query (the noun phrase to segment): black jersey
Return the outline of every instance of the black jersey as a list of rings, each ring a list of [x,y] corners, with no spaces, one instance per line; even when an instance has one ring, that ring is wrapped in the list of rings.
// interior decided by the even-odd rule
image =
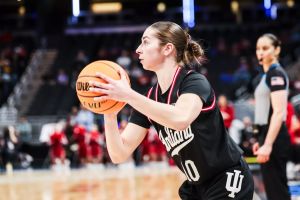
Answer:
[[[157,123],[135,110],[133,112],[129,121],[145,128],[149,128],[151,124],[155,127],[160,139],[165,146],[168,152],[182,172],[184,172],[189,181],[193,183],[201,183],[213,177],[217,174],[239,163],[241,152],[238,146],[235,144],[226,131],[221,114],[217,105],[215,94],[206,78],[202,75],[196,72],[178,68],[175,74],[170,88],[163,94],[162,94],[158,83],[150,89],[148,93],[148,97],[159,102],[171,104],[175,104],[180,95],[186,93],[192,93],[198,95],[203,102],[203,107],[199,115],[186,130],[180,131],[169,128]]]

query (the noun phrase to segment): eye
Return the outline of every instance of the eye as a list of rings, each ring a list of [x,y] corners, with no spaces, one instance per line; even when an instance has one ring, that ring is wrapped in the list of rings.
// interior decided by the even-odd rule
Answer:
[[[144,40],[143,43],[145,45],[149,44],[150,43],[146,40]]]

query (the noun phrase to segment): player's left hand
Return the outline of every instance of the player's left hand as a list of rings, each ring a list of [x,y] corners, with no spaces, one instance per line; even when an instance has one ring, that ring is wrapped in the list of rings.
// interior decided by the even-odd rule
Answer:
[[[108,99],[112,99],[117,101],[126,102],[127,102],[129,98],[129,94],[133,91],[130,86],[127,79],[126,72],[122,69],[120,69],[119,72],[121,78],[118,80],[113,79],[101,73],[96,73],[96,76],[104,80],[107,83],[104,83],[96,81],[90,81],[89,83],[91,87],[90,86],[90,91],[94,92],[95,93],[99,93],[99,97],[95,97],[94,100],[97,101],[102,101]]]
[[[265,144],[263,145],[253,154],[257,156],[257,162],[260,163],[265,163],[269,161],[272,150],[272,145]]]

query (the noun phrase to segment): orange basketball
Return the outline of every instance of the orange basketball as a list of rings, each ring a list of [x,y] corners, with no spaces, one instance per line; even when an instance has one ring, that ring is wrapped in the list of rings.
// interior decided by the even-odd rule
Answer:
[[[108,99],[109,100],[98,101],[94,101],[93,97],[101,96],[101,94],[89,91],[90,86],[89,81],[95,80],[93,81],[106,82],[100,78],[96,76],[96,73],[99,72],[104,74],[116,80],[120,80],[120,76],[118,72],[119,69],[123,69],[118,64],[111,61],[104,60],[100,60],[91,63],[86,66],[80,73],[76,82],[76,89],[77,95],[82,105],[87,109],[95,113],[102,114],[106,114],[119,111],[126,105],[126,103]],[[126,73],[128,82],[130,83],[128,75]]]

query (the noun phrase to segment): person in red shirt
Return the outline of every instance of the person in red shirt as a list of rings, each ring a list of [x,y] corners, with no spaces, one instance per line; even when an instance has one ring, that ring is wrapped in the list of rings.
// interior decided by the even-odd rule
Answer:
[[[90,154],[89,147],[87,143],[86,133],[87,133],[85,128],[84,127],[84,126],[79,125],[75,125],[73,131],[73,137],[75,142],[78,146],[78,155],[80,162],[81,165],[85,165],[90,159]]]
[[[287,109],[287,115],[286,124],[290,135],[291,145],[292,150],[291,151],[291,156],[290,158],[293,163],[298,164],[300,163],[300,123],[295,113],[295,110],[292,103],[290,102],[288,102]]]
[[[166,160],[167,156],[167,153],[164,146],[160,140],[156,131],[153,126],[149,128],[147,135],[144,140],[142,144],[142,155],[144,160],[147,161],[161,161]]]
[[[103,135],[99,132],[98,128],[95,124],[89,134],[90,138],[89,144],[91,152],[91,162],[94,163],[98,163],[102,162],[103,155],[103,151],[101,145],[102,144],[104,143],[104,139]]]
[[[53,165],[58,163],[59,162],[62,164],[64,164],[66,156],[65,150],[63,146],[67,144],[67,140],[63,131],[56,131],[50,135],[50,152],[51,162]]]
[[[228,100],[226,96],[224,95],[220,95],[218,98],[218,103],[224,122],[225,128],[226,128],[228,132],[228,128],[229,129],[234,118],[234,108],[230,103],[229,105]]]

